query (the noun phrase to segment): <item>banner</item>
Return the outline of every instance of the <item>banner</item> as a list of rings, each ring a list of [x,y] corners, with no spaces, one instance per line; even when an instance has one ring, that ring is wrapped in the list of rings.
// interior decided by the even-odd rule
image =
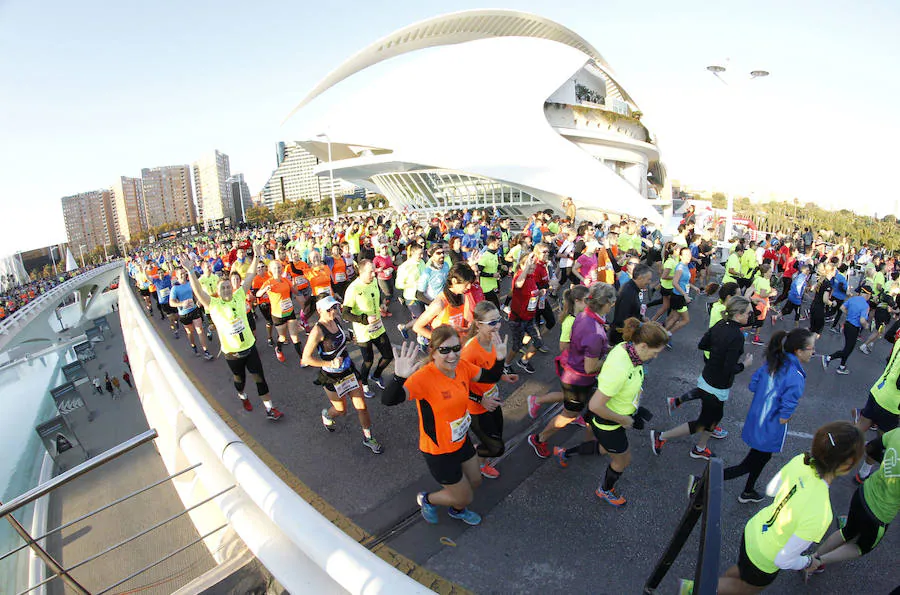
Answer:
[[[63,416],[58,416],[38,425],[35,429],[47,451],[61,469],[66,466],[62,464],[61,459],[71,459],[71,455],[81,455],[69,462],[77,462],[79,458],[87,460],[88,454]]]

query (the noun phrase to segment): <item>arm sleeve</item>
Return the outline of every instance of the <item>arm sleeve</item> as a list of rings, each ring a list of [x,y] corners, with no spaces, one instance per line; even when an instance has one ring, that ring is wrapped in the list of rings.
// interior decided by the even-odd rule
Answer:
[[[404,385],[406,378],[404,378],[394,375],[383,392],[381,398],[383,405],[391,406],[399,404],[405,401],[407,397]]]
[[[785,546],[777,553],[773,562],[779,569],[786,570],[804,570],[809,564],[809,556],[802,555],[802,552],[808,548],[811,542],[803,539],[795,535],[792,535]]]
[[[608,259],[613,268],[616,275],[621,271],[621,267],[618,263],[616,258],[611,248],[606,248],[607,256],[608,254]]]
[[[492,384],[498,382],[503,374],[504,360],[498,359],[492,367],[488,369],[481,369],[477,377],[473,380],[479,383]]]

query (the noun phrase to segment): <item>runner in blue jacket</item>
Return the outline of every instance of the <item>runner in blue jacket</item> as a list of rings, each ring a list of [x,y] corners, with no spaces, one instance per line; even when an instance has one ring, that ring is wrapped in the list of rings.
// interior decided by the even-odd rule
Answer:
[[[729,480],[748,474],[744,490],[738,499],[742,503],[763,501],[764,497],[755,490],[756,482],[773,453],[781,452],[788,430],[788,423],[793,415],[805,388],[806,373],[801,365],[809,362],[815,351],[815,335],[805,328],[795,328],[789,333],[779,331],[773,334],[766,349],[766,361],[753,375],[749,387],[754,394],[742,432],[742,438],[751,449],[740,464],[724,469],[724,479]]]

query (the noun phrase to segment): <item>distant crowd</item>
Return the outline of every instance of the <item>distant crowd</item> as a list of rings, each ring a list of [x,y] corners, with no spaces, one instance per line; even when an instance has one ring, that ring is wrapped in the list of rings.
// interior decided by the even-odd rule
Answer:
[[[0,294],[0,321],[13,316],[16,312],[38,297],[64,282],[86,271],[93,269],[96,265],[91,265],[70,271],[61,273],[52,277],[39,279],[11,288]]]

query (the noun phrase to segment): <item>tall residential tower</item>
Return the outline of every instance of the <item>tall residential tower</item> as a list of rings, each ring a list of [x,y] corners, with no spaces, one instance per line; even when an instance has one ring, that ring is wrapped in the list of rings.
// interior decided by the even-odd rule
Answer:
[[[191,186],[191,175],[189,165],[176,165],[142,169],[142,188],[144,207],[148,229],[166,224],[187,225],[194,225],[197,220]]]
[[[80,250],[90,251],[99,247],[115,245],[115,224],[110,190],[94,190],[61,198],[68,243],[74,253],[78,254]]]
[[[226,218],[235,221],[235,212],[231,184],[228,180],[231,176],[228,156],[216,150],[203,156],[193,164],[193,174],[198,210],[198,218],[206,224],[212,222]]]

